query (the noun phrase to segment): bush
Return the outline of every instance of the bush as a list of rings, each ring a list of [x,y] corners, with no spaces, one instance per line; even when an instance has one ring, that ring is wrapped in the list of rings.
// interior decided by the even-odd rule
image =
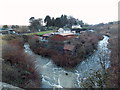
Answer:
[[[86,57],[86,56],[91,54],[94,50],[94,49],[98,49],[96,48],[97,46],[97,44],[100,38],[100,37],[97,33],[89,32],[83,32],[83,33],[79,35],[77,39],[70,40],[70,41],[74,46],[75,44],[75,51],[74,49],[72,53],[68,52],[64,52],[64,50],[61,54],[60,52],[57,47],[57,49],[54,48],[55,45],[56,47],[56,43],[54,44],[50,42],[48,43],[52,45],[48,45],[48,47],[45,47],[44,44],[42,46],[42,42],[41,42],[37,39],[35,39],[32,35],[31,37],[28,41],[29,44],[31,49],[37,54],[41,55],[42,56],[52,58],[52,59],[56,65],[57,64],[58,66],[67,67],[73,67],[75,66]],[[53,49],[50,48],[53,47]],[[63,46],[64,48],[64,43]]]
[[[6,41],[7,43],[11,43],[10,44],[19,46],[23,48],[24,42],[23,37],[22,36],[14,35],[6,35],[2,37],[2,40]]]
[[[38,48],[39,42],[38,38],[35,38],[35,36],[31,36],[33,35],[29,36],[28,41],[28,45],[29,43],[30,47],[33,51],[36,50],[37,46]]]
[[[28,35],[24,35],[22,36],[25,43],[28,42],[28,38],[31,36]]]
[[[118,38],[113,38],[113,37],[109,40],[110,44],[109,47],[111,49],[111,57],[110,57],[110,61],[111,61],[111,68],[110,69],[111,69],[110,71],[112,75],[112,78],[110,80],[111,83],[110,83],[110,87],[112,87],[112,88],[119,88],[120,87],[120,79],[119,79],[119,76],[120,76],[120,66],[119,65],[120,63],[119,63],[119,56],[118,57],[119,53],[118,52],[119,52],[119,48],[118,48]],[[112,71],[112,72],[111,71]]]
[[[1,38],[4,40],[8,41],[13,40],[17,40],[15,39],[19,40],[23,40],[23,37],[20,35],[11,35],[7,34],[9,35],[5,35]]]
[[[36,70],[34,59],[34,58],[29,55],[25,53],[23,49],[19,43],[19,41],[13,40],[10,41],[9,40],[7,44],[3,46],[2,51],[2,58],[4,59],[4,63],[11,63],[9,64],[4,66],[3,71],[3,78],[4,76],[3,80],[4,82],[16,85],[23,88],[29,88],[33,86],[35,88],[41,87],[40,86],[40,79],[41,79],[39,74]],[[15,72],[15,74],[12,74],[12,72]],[[21,81],[20,85],[19,82],[19,81]],[[11,77],[13,78],[10,78]]]
[[[21,73],[22,73],[24,72],[19,73],[17,69],[9,65],[9,63],[7,63],[3,62],[2,65],[2,81],[13,85],[16,86],[21,86],[22,84],[23,82],[24,84],[24,79],[20,78],[21,77]]]
[[[99,71],[95,71],[91,73],[89,77],[88,77],[84,80],[85,79],[81,79],[80,87],[81,86],[83,88],[108,88],[108,82],[109,84],[108,80],[110,79],[110,75],[107,71],[107,73],[103,73],[102,71],[98,70]]]

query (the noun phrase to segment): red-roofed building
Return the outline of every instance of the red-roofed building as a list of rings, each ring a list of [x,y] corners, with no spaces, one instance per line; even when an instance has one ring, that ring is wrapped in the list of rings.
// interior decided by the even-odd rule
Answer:
[[[74,47],[70,45],[67,46],[66,44],[70,44],[70,41],[76,37],[75,35],[69,35],[65,36],[59,35],[55,35],[49,38],[49,44],[50,48],[55,49],[59,51],[64,52],[64,50],[69,50],[69,51],[73,50]]]
[[[60,35],[55,35],[51,37],[50,40],[51,41],[61,42],[72,39],[76,37],[76,35],[68,35],[64,36]]]
[[[47,38],[51,36],[51,33],[45,33],[47,34],[43,34],[42,37],[42,38],[46,40],[47,39],[49,39]]]
[[[51,34],[51,33],[47,33],[42,35],[45,37],[49,37]]]
[[[66,44],[64,46],[64,50],[68,50],[71,51],[76,47],[74,45]]]
[[[73,54],[75,49],[75,45],[65,44],[64,47],[64,52],[71,55],[72,54]]]
[[[66,39],[64,36],[60,35],[55,35],[51,37],[50,40],[51,41],[65,41]]]

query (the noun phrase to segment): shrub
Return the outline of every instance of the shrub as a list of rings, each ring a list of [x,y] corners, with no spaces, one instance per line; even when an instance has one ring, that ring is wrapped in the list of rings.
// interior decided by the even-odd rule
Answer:
[[[111,63],[111,68],[112,72],[110,71],[112,75],[112,78],[110,80],[111,84],[110,82],[110,87],[115,88],[116,88],[120,87],[120,78],[119,80],[120,72],[120,68],[119,63],[120,65],[119,61],[119,57],[118,59],[119,52],[118,54],[119,51],[118,46],[118,38],[113,38],[113,37],[109,40],[110,44],[109,47],[111,50],[111,55],[110,59]]]
[[[33,51],[36,50],[37,46],[38,48],[39,42],[38,38],[35,38],[32,34],[30,37],[29,35],[28,41],[28,45],[29,43],[30,47]]]
[[[8,43],[7,44],[3,46],[2,51],[2,58],[4,59],[4,63],[8,63],[9,61],[10,65],[8,66],[7,64],[7,67],[5,66],[7,69],[3,68],[3,72],[4,80],[3,80],[4,82],[14,84],[20,86],[18,87],[26,88],[30,88],[32,85],[37,88],[40,87],[40,76],[38,72],[36,70],[34,59],[34,57],[32,57],[26,53],[25,53],[23,49],[19,43],[19,41],[13,40],[12,41],[8,41]],[[20,80],[23,80],[23,83],[22,81],[20,85],[18,81]],[[12,73],[15,69],[15,73],[17,73],[13,75]],[[12,77],[13,78],[9,78],[8,76]],[[14,80],[12,79],[16,79],[16,81]],[[11,69],[8,68],[10,67]]]
[[[28,42],[29,35],[22,35],[24,42]]]
[[[90,73],[89,77],[88,77],[84,80],[85,79],[81,79],[80,87],[81,86],[83,88],[108,88],[108,79],[110,79],[110,75],[107,71],[107,73],[103,73],[102,71],[98,70],[99,71],[95,71],[91,73]]]
[[[98,42],[100,37],[97,33],[89,32],[85,32],[81,34],[80,35],[77,39],[77,40],[72,39],[72,40],[69,41],[74,45],[75,45],[75,51],[73,51],[73,53],[66,52],[65,54],[64,50],[61,54],[60,52],[62,52],[57,49],[59,48],[55,49],[54,46],[56,47],[56,43],[53,42],[53,43],[50,42],[48,43],[52,45],[48,45],[48,47],[43,46],[45,45],[44,43],[42,46],[42,42],[38,41],[39,40],[33,37],[35,36],[31,36],[31,37],[28,41],[29,44],[31,49],[37,54],[41,55],[42,56],[52,58],[52,59],[56,65],[57,64],[58,66],[67,67],[73,67],[77,65],[77,63],[78,63],[88,55],[90,55],[94,50],[95,48],[96,50],[97,44]],[[63,46],[64,48],[64,43]],[[57,46],[59,47],[58,44]],[[53,47],[52,49],[50,48]]]
[[[24,43],[23,38],[22,36],[14,35],[6,35],[1,38],[8,43],[13,44],[11,45],[16,45],[22,48],[23,48]]]

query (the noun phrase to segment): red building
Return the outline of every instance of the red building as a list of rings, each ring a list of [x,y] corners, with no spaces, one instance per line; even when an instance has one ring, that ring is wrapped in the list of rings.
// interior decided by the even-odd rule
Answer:
[[[76,35],[63,35],[65,36],[59,35],[55,35],[49,38],[49,47],[51,48],[62,52],[66,51],[70,51],[74,50],[74,47],[76,46],[71,45],[70,41],[76,37]]]

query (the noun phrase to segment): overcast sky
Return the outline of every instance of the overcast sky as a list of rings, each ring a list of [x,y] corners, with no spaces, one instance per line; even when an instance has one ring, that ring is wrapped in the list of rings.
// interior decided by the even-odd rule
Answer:
[[[18,25],[29,25],[29,18],[32,17],[38,18],[42,18],[44,19],[46,15],[50,15],[52,17],[57,17],[61,16],[61,14],[71,15],[74,17],[80,19],[78,20],[82,20],[85,22],[89,24],[105,23],[111,21],[117,21],[118,19],[118,1],[120,0],[0,0],[0,25],[6,25],[4,24],[11,25],[13,24]]]

